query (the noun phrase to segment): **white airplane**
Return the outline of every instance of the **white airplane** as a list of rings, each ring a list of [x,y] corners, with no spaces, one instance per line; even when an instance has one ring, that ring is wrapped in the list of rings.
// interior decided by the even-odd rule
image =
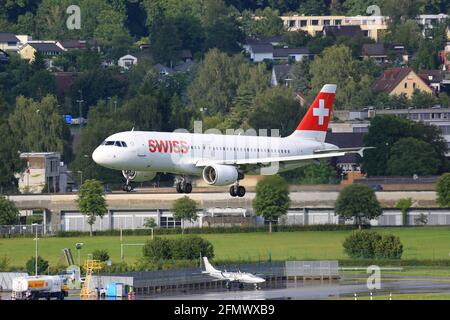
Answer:
[[[152,180],[158,172],[176,174],[176,190],[180,193],[191,193],[192,185],[188,177],[197,176],[203,177],[206,183],[217,186],[230,185],[229,195],[243,197],[246,189],[238,184],[245,174],[258,174],[269,175],[297,168],[320,159],[343,156],[349,153],[358,153],[361,157],[365,148],[346,148],[340,149],[336,146],[325,142],[326,134],[336,90],[336,84],[325,84],[294,132],[286,137],[275,137],[240,135],[202,134],[183,132],[125,131],[111,135],[93,152],[92,157],[97,164],[112,169],[121,170],[127,182],[122,189],[129,192],[133,189],[131,181],[140,182]]]
[[[239,283],[241,289],[244,283],[249,284],[254,284],[255,289],[260,289],[260,284],[265,282],[266,280],[250,273],[242,272],[233,272],[221,271],[214,268],[209,262],[207,257],[203,257],[204,262],[205,266],[205,271],[202,271],[202,273],[207,274],[219,280],[227,280],[227,287],[229,290],[231,282]]]

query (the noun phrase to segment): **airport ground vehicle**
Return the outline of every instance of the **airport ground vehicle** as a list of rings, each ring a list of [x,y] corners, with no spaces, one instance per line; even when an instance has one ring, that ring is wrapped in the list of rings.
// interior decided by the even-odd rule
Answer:
[[[12,284],[12,291],[11,300],[36,300],[41,298],[45,298],[48,300],[55,298],[61,300],[68,296],[68,289],[63,279],[59,276],[49,276],[46,275],[42,276],[30,276],[14,278]]]

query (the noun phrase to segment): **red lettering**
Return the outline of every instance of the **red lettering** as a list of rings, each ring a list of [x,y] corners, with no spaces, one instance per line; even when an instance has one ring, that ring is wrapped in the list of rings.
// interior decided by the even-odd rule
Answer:
[[[188,144],[184,141],[170,140],[150,140],[148,141],[149,145],[149,151],[153,153],[157,151],[157,152],[162,153],[188,153],[189,149],[189,148]]]
[[[180,142],[181,146],[181,153],[188,153],[189,148],[188,147],[186,142],[184,141],[182,141]]]
[[[180,151],[179,145],[179,141],[173,141],[173,152],[175,153],[179,153]]]
[[[149,150],[152,154],[153,153],[156,151],[155,142],[157,141],[153,140],[149,140]]]

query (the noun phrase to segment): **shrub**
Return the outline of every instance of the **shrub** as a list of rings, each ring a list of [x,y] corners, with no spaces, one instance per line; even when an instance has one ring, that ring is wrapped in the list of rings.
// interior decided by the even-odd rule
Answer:
[[[374,259],[400,259],[403,252],[403,247],[399,238],[393,235],[382,235],[376,232],[363,230],[361,231],[355,231],[345,239],[343,245],[345,253],[351,258]]]
[[[149,258],[154,261],[170,259],[172,258],[171,245],[171,240],[164,238],[156,237],[152,240],[147,241],[143,248],[143,252],[144,256]]]
[[[162,238],[158,237],[153,240],[147,242],[143,249],[144,256],[154,262],[168,260],[172,259],[177,260],[193,260],[197,259],[202,255],[211,258],[214,256],[212,244],[209,241],[197,236],[191,236],[182,238],[170,239]]]
[[[110,258],[110,257],[107,250],[103,249],[98,249],[93,252],[93,260],[98,260],[102,262],[105,262],[109,260]]]
[[[42,257],[38,256],[37,261],[37,272],[38,274],[42,274],[47,273],[49,265],[48,261],[44,260]],[[34,275],[35,273],[35,263],[36,259],[35,257],[31,257],[26,263],[26,270],[30,275]]]
[[[375,258],[380,259],[400,259],[402,255],[403,251],[403,246],[400,241],[399,237],[392,235],[383,235],[381,239],[375,243],[374,252]]]
[[[7,272],[9,270],[10,264],[10,260],[7,256],[4,256],[0,257],[0,272]]]
[[[172,258],[178,260],[193,260],[197,259],[201,256],[205,256],[211,258],[214,256],[212,243],[198,236],[188,236],[190,237],[181,238],[172,240],[172,246],[171,244],[172,254]]]
[[[375,243],[381,239],[381,235],[375,232],[371,231],[361,230],[357,230],[359,231],[354,231],[351,235],[346,238],[343,244],[344,250],[347,255],[352,258],[363,258],[367,259],[374,258],[374,249]]]

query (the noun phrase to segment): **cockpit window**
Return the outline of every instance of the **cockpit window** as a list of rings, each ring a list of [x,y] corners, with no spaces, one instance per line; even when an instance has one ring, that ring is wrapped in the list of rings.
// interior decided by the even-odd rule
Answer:
[[[120,141],[116,141],[115,143],[115,147],[116,146],[122,147],[122,145]]]
[[[123,147],[127,147],[127,144],[123,141],[122,140],[122,145]]]
[[[106,146],[110,145],[114,145],[115,142],[113,141],[106,141],[105,144]]]

